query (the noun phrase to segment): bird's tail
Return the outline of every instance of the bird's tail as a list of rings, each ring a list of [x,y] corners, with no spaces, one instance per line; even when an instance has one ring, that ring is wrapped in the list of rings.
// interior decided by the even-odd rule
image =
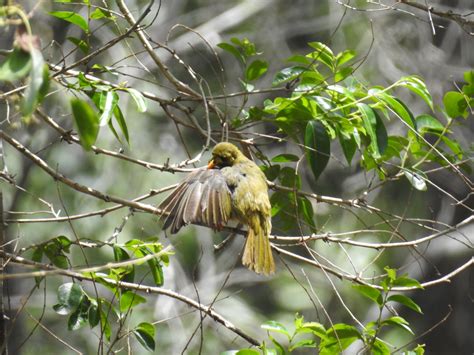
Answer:
[[[275,270],[275,266],[270,243],[269,237],[271,230],[271,220],[258,215],[252,217],[248,226],[248,232],[242,260],[243,265],[256,272],[256,273],[268,275],[273,273]]]

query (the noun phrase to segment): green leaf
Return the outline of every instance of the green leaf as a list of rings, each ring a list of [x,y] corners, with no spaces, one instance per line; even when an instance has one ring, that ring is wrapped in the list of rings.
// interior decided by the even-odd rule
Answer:
[[[424,350],[425,345],[423,343],[422,345],[418,344],[417,345],[413,350],[404,351],[402,354],[403,355],[424,355],[425,353],[425,348]]]
[[[413,116],[411,112],[403,102],[384,92],[377,88],[373,88],[369,90],[369,94],[381,100],[400,118],[410,127],[416,131],[416,123]]]
[[[106,301],[103,299],[101,299],[100,317],[101,331],[101,332],[105,335],[106,339],[110,341],[112,330],[111,332],[111,327],[109,322],[107,318],[111,305],[107,305]]]
[[[313,348],[317,347],[317,345],[314,339],[303,339],[294,344],[289,347],[289,351],[291,352],[297,349],[302,348]]]
[[[416,76],[409,76],[402,78],[399,82],[400,85],[407,88],[416,94],[423,99],[432,110],[434,110],[432,97],[422,79]]]
[[[120,276],[120,280],[127,282],[134,282],[135,270],[135,266],[133,265],[128,265],[130,266],[123,267],[123,272]],[[114,255],[114,260],[117,262],[126,261],[130,259],[130,258],[127,252],[122,248],[118,246],[114,245],[113,249]]]
[[[233,55],[235,58],[243,64],[245,63],[245,59],[240,52],[236,47],[228,43],[221,43],[217,44],[217,46],[222,49]]]
[[[69,247],[70,247],[72,243],[70,239],[63,235],[62,235],[53,239],[53,241],[61,246],[64,251],[69,252]]]
[[[327,165],[330,155],[330,138],[323,124],[319,121],[311,120],[306,125],[304,141],[306,147],[305,154],[311,169],[316,180],[317,180]]]
[[[321,340],[319,348],[320,350],[319,355],[327,355],[338,354],[352,344],[356,340],[361,338],[359,331],[353,326],[345,324],[337,324],[327,330],[327,338]]]
[[[155,331],[154,326],[150,323],[143,322],[138,325],[133,331],[134,334],[143,347],[149,351],[153,352],[155,349],[155,341],[154,339],[155,335]]]
[[[291,154],[288,154],[284,153],[285,154],[280,154],[274,157],[271,161],[274,162],[282,163],[291,162],[295,162],[299,160],[299,157],[295,155]]]
[[[414,334],[410,327],[409,328],[409,323],[403,318],[399,316],[394,316],[387,319],[386,319],[381,322],[382,326],[389,325],[397,326],[398,327],[414,335]]]
[[[269,166],[261,166],[261,170],[263,171],[265,175],[268,180],[273,181],[278,177],[280,170],[280,165],[273,165]]]
[[[129,93],[135,102],[137,106],[138,111],[141,113],[146,112],[147,108],[146,103],[143,96],[141,92],[135,89],[131,88],[126,88],[125,90]]]
[[[468,104],[466,100],[464,95],[458,92],[451,91],[446,93],[443,99],[443,103],[444,103],[447,115],[452,118],[456,118],[460,116],[467,117],[467,110]]]
[[[112,19],[115,17],[111,15],[110,12],[104,10],[100,8],[96,8],[90,15],[90,19],[95,20],[106,18]]]
[[[303,73],[308,70],[307,68],[299,66],[291,66],[293,67],[288,67],[283,69],[276,74],[272,82],[272,86],[277,86],[287,82],[295,79]]]
[[[291,336],[289,332],[283,324],[279,322],[270,320],[266,322],[261,325],[261,328],[266,330],[270,332],[275,332],[280,333],[286,335],[290,340]]]
[[[335,58],[333,53],[329,47],[324,44],[320,42],[309,42],[311,43],[307,43],[313,48],[317,50],[307,55],[309,57],[315,60],[319,61],[323,63],[331,69],[333,69],[335,61]]]
[[[68,330],[72,330],[72,331],[80,329],[88,323],[89,312],[90,302],[87,298],[88,297],[83,297],[81,303],[75,311],[69,316],[68,321]]]
[[[58,297],[58,304],[54,305],[53,308],[57,313],[62,315],[66,315],[70,313],[76,309],[81,303],[84,296],[84,292],[79,284],[70,282],[72,283],[66,283],[59,286],[57,295]]]
[[[455,154],[458,159],[462,159],[463,155],[463,151],[459,143],[453,140],[452,140],[445,136],[441,136],[441,139],[446,146]]]
[[[338,136],[340,144],[342,148],[345,157],[349,165],[350,165],[357,148],[357,144],[353,135],[349,138],[345,136],[339,132]]]
[[[235,37],[233,37],[230,41],[239,47],[241,47],[243,51],[245,56],[248,57],[260,54],[258,53],[257,53],[255,44],[247,39],[248,38],[244,38],[241,40]]]
[[[383,302],[382,296],[380,291],[375,288],[372,287],[367,285],[353,285],[352,287],[364,296],[375,302],[380,306],[384,303]]]
[[[114,108],[114,116],[121,130],[121,131],[127,142],[127,143],[131,143],[129,141],[129,134],[127,125],[125,119],[119,106],[117,104]]]
[[[444,126],[435,118],[429,115],[425,114],[416,117],[416,125],[419,133],[422,134],[429,132],[435,132],[439,133],[443,132],[444,128]]]
[[[87,102],[79,99],[72,99],[71,102],[72,111],[78,131],[80,139],[82,145],[86,150],[90,150],[92,146],[95,142],[97,138],[99,130],[99,119],[97,115],[93,109],[89,106]]]
[[[30,71],[32,66],[32,62],[30,54],[20,49],[16,48],[6,58],[0,65],[0,81],[7,81],[12,82],[20,79],[26,76]]]
[[[384,342],[377,338],[374,342],[373,346],[371,350],[372,350],[371,354],[376,355],[390,355],[391,353],[390,349]]]
[[[418,173],[405,170],[404,173],[405,176],[413,187],[418,190],[421,191],[426,191],[427,189],[427,185],[424,178],[419,174]]]
[[[39,246],[35,248],[34,249],[32,257],[32,261],[39,262],[43,261],[42,260],[43,254],[43,248],[40,246]]]
[[[279,213],[286,207],[288,206],[288,193],[281,191],[276,191],[276,192],[272,194],[270,198],[271,204],[272,210],[271,208],[271,213],[272,217],[274,217]]]
[[[388,143],[388,137],[386,129],[382,119],[376,110],[374,110],[374,112],[376,120],[375,131],[377,139],[377,144],[379,152],[382,154],[384,153],[387,147]]]
[[[423,289],[422,285],[416,280],[405,276],[403,276],[396,278],[393,282],[394,287],[395,286],[406,287],[414,287],[418,288]]]
[[[396,295],[392,295],[387,298],[387,301],[391,301],[399,303],[421,314],[423,314],[423,313],[419,305],[415,303],[412,299],[404,295],[400,294],[394,294]]]
[[[142,303],[146,303],[146,299],[135,292],[129,291],[125,291],[120,297],[120,311],[123,313],[127,312],[132,308]]]
[[[273,336],[269,335],[268,336],[271,341],[275,346],[277,350],[277,353],[282,355],[286,355],[287,353],[285,349]]]
[[[157,259],[152,259],[147,261],[149,267],[153,277],[154,281],[157,286],[162,286],[164,282],[164,278],[163,271],[162,267],[160,263]]]
[[[119,98],[116,92],[111,90],[112,91],[101,92],[101,101],[100,105],[102,113],[99,119],[99,124],[101,127],[107,125],[111,119]]]
[[[291,167],[283,167],[280,171],[279,176],[279,180],[283,186],[294,188],[298,188],[297,189],[301,188],[301,179],[296,173],[295,169]]]
[[[63,269],[67,269],[69,267],[69,263],[67,258],[62,249],[60,246],[53,242],[54,243],[49,243],[43,248],[44,252],[50,261],[56,266]]]
[[[47,64],[45,69],[45,65],[43,57],[41,52],[37,48],[32,48],[31,53],[31,69],[29,73],[29,79],[28,86],[24,92],[24,96],[21,107],[22,112],[23,116],[30,116],[36,108],[39,103],[47,90],[43,85],[48,85],[49,80],[45,80],[45,71],[46,69],[46,78],[49,77],[48,73]],[[42,91],[42,94],[39,92]]]
[[[67,37],[67,41],[68,40],[78,47],[84,54],[88,54],[90,50],[90,47],[88,43],[82,39],[77,38],[73,37]]]
[[[322,339],[325,338],[327,333],[325,327],[321,324],[317,322],[306,322],[304,323],[303,323],[300,329],[301,332],[310,332],[314,334],[316,336]]]
[[[57,18],[62,19],[66,21],[76,25],[82,29],[86,34],[89,30],[87,21],[80,15],[78,13],[69,11],[54,11],[52,12],[48,12],[48,14]]]
[[[254,349],[242,349],[240,350],[231,350],[219,353],[221,354],[219,355],[258,355],[262,354],[258,351]]]
[[[89,301],[91,301],[91,305],[89,308],[88,321],[89,319],[89,325],[91,329],[95,327],[98,323],[99,325],[100,317],[100,313],[97,302],[97,301],[93,299]]]
[[[370,140],[369,146],[371,147],[373,159],[377,159],[381,157],[377,138],[376,130],[377,120],[375,112],[371,107],[366,104],[362,103],[358,103],[357,105],[359,109],[363,121],[364,127]],[[386,130],[385,135],[386,137]]]
[[[396,270],[388,267],[388,266],[383,269],[386,271],[387,275],[387,277],[390,281],[391,282],[396,279],[397,275],[396,274]]]
[[[313,207],[311,201],[307,198],[303,196],[297,198],[298,208],[299,212],[303,215],[304,220],[312,230],[312,231],[316,230],[316,227],[314,221],[314,212]]]
[[[264,75],[267,72],[268,68],[268,64],[266,61],[260,60],[254,60],[247,68],[245,74],[246,81],[252,81],[257,79]]]
[[[340,66],[344,64],[352,59],[356,56],[356,52],[352,50],[346,50],[336,55],[336,66]]]

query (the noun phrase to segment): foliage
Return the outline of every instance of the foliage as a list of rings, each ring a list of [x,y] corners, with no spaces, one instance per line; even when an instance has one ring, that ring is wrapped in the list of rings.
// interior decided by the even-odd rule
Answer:
[[[99,50],[93,40],[95,26],[118,24],[117,16],[108,9],[84,1],[88,16],[78,13],[66,1],[58,11],[48,11],[46,15],[74,27],[80,34],[66,38],[84,58],[70,67],[47,63],[24,10],[15,4],[1,7],[0,16],[4,21],[16,16],[21,20],[12,47],[0,64],[0,82],[20,87],[21,95],[5,94],[6,99],[16,104],[21,123],[27,127],[39,117],[61,137],[57,141],[80,144],[81,153],[94,152],[160,171],[179,172],[198,160],[211,141],[227,137],[243,143],[262,163],[262,169],[274,190],[271,199],[274,230],[290,235],[290,241],[307,248],[320,231],[315,219],[315,201],[347,208],[360,208],[362,212],[384,217],[363,229],[370,231],[383,222],[391,234],[389,242],[360,245],[375,249],[391,248],[392,236],[402,235],[389,218],[401,224],[405,218],[372,206],[363,198],[348,200],[323,196],[304,191],[307,184],[315,191],[334,160],[374,176],[373,185],[403,180],[419,193],[427,192],[433,184],[429,175],[431,168],[444,169],[464,178],[464,172],[469,173],[468,152],[452,128],[471,117],[474,104],[474,70],[464,73],[464,83],[455,91],[447,91],[438,107],[423,79],[416,75],[405,76],[386,87],[365,82],[357,74],[361,60],[353,49],[347,49],[337,53],[323,42],[309,42],[306,53],[287,57],[284,67],[273,73],[269,58],[248,38],[234,38],[216,45],[239,64],[242,102],[232,111],[232,120],[226,121],[214,97],[207,97],[200,76],[171,49],[166,48],[194,81],[188,84],[173,76],[165,65],[158,61],[157,66],[173,88],[173,98],[157,96],[124,82],[106,81],[118,75],[117,69],[102,62],[91,64],[86,56]],[[1,254],[40,270],[30,275],[35,278],[35,289],[46,288],[46,279],[58,274],[69,279],[57,288],[57,304],[47,306],[61,316],[66,316],[67,331],[77,331],[88,326],[99,335],[99,351],[119,351],[131,334],[145,350],[152,352],[161,348],[151,313],[145,313],[146,319],[134,319],[132,312],[151,306],[148,291],[173,297],[200,311],[200,327],[207,316],[231,330],[259,349],[228,350],[222,354],[289,354],[305,348],[315,348],[321,354],[339,353],[352,346],[374,354],[390,354],[396,346],[383,338],[389,330],[401,330],[415,336],[415,330],[396,310],[401,306],[422,316],[421,308],[414,299],[401,292],[422,289],[422,283],[399,272],[396,266],[385,267],[381,274],[374,277],[344,272],[336,264],[320,262],[312,253],[310,258],[291,251],[291,245],[277,244],[283,250],[309,268],[314,266],[329,274],[352,282],[352,294],[359,294],[378,310],[378,317],[365,323],[305,321],[303,316],[296,314],[292,330],[278,320],[268,320],[260,326],[267,332],[267,340],[248,341],[250,337],[213,310],[217,297],[208,305],[201,301],[196,287],[197,302],[164,289],[165,271],[174,252],[160,238],[126,233],[127,241],[119,243],[117,237],[126,221],[114,231],[114,237],[104,241],[104,234],[88,238],[79,237],[67,214],[75,238],[62,234],[36,244],[29,244],[11,255]],[[122,152],[131,146],[135,116],[126,114],[126,103],[133,102],[133,114],[146,115],[156,101],[177,128],[181,141],[186,144],[179,127],[191,128],[205,136],[206,146],[194,160],[190,157],[181,163],[158,165]],[[76,194],[83,194],[130,209],[129,218],[136,210],[152,214],[160,213],[152,206],[141,203],[139,198],[121,198],[85,184],[86,178],[69,179],[36,150],[24,146],[9,135],[1,130],[2,139],[57,181],[71,187]],[[270,127],[272,140],[290,142],[296,149],[289,153],[265,154],[252,139],[241,139],[257,125]],[[45,112],[59,102],[71,114],[68,122],[59,124]],[[406,98],[412,96],[426,105],[422,114],[414,114]],[[118,151],[99,148],[107,143],[107,133],[123,148]],[[44,103],[60,87],[65,94],[52,105]],[[258,94],[266,89],[273,94],[249,103],[249,96]],[[193,113],[200,111],[209,122],[205,130]],[[438,230],[414,219],[409,221],[444,234],[455,229]],[[331,239],[328,232],[321,239],[343,245],[348,239]],[[129,24],[134,36],[141,38],[141,25]],[[417,345],[409,354],[424,354],[424,345]],[[374,260],[375,268],[385,263],[381,252]],[[88,262],[95,259],[95,253],[104,253],[100,264]],[[176,112],[189,119],[189,123],[176,118]],[[78,262],[76,255],[83,255],[85,266]],[[417,245],[404,240],[406,249]],[[125,33],[120,40],[128,40],[130,33]],[[98,215],[104,216],[110,210],[102,210]],[[80,70],[69,70],[83,64]],[[272,88],[265,88],[269,80]],[[394,125],[402,129],[391,130]]]

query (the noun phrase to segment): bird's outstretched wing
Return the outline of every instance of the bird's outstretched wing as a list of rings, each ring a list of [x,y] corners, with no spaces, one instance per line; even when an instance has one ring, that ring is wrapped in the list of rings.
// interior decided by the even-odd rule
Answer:
[[[161,220],[164,220],[163,230],[171,227],[171,233],[175,233],[179,231],[181,227],[191,223],[199,223],[210,227],[214,229],[219,229],[223,227],[231,217],[231,192],[221,171],[217,169],[200,169],[189,174],[185,180],[161,203],[159,207],[162,211],[162,215]]]

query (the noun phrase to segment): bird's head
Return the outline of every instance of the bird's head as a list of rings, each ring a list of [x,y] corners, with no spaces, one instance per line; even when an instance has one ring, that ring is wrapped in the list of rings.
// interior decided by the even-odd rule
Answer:
[[[222,142],[217,144],[214,148],[212,152],[212,158],[209,162],[208,167],[209,169],[216,168],[221,168],[225,167],[232,166],[244,157],[240,150],[234,145],[230,143],[226,142]]]

